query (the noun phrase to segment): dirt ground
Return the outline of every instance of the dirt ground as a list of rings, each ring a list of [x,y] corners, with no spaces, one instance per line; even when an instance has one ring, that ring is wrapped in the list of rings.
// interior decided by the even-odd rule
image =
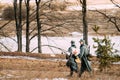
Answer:
[[[120,80],[120,65],[116,64],[115,64],[110,67],[112,68],[108,70],[103,72],[100,72],[98,68],[98,64],[96,63],[96,59],[94,58],[92,58],[92,66],[93,72],[91,77],[88,72],[85,72],[80,79],[76,73],[71,77],[67,76],[69,75],[69,69],[66,65],[65,55],[63,54],[52,56],[48,54],[33,54],[21,53],[13,52],[15,53],[4,52],[0,52],[0,56],[9,56],[7,55],[14,56],[24,56],[38,58],[34,60],[33,59],[29,59],[15,58],[0,58],[0,80]],[[57,58],[59,60],[54,60]],[[80,66],[80,63],[77,64]],[[47,60],[50,59],[52,60]]]

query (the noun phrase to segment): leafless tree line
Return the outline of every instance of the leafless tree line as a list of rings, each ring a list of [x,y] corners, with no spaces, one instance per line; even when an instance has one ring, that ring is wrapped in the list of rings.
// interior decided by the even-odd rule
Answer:
[[[38,49],[38,53],[42,53],[41,44],[41,36],[44,32],[49,31],[51,31],[57,34],[58,32],[57,33],[54,29],[62,27],[60,28],[62,28],[64,24],[69,23],[69,21],[67,22],[61,20],[64,20],[60,18],[55,16],[56,15],[47,15],[52,12],[53,11],[51,11],[47,13],[43,13],[42,10],[44,10],[44,5],[49,4],[50,4],[52,0],[48,1],[44,3],[41,3],[41,0],[35,0],[35,7],[34,11],[30,13],[30,0],[15,0],[13,1],[14,11],[15,23],[16,31],[18,50],[16,51],[21,52],[22,52],[22,32],[24,24],[26,27],[26,52],[30,52],[36,50],[34,49]],[[30,51],[30,41],[34,38],[36,37],[36,35],[38,39],[37,40],[38,44],[37,42],[38,46],[37,47]],[[22,14],[22,7],[24,6],[22,6],[25,2],[26,12],[26,20],[23,21]],[[9,21],[0,27],[1,30],[3,28],[11,22],[11,20]],[[36,25],[34,25],[34,29],[33,27],[31,31],[30,29],[31,25],[32,22],[36,22]],[[9,51],[10,51],[7,47],[7,46],[1,43],[1,45]],[[57,20],[61,21],[59,22],[61,23],[54,23],[53,21],[54,19]],[[47,19],[42,19],[41,16],[43,16]],[[43,28],[43,27],[45,26],[49,26],[51,27]],[[34,30],[35,32],[37,29],[37,33],[33,34]],[[49,5],[45,7],[50,7],[50,5]],[[53,23],[52,25],[50,24]],[[53,19],[51,19],[52,17]]]
[[[44,8],[42,8],[44,5],[49,4],[47,7],[51,7],[50,6],[51,1],[54,1],[52,0],[49,1],[42,4],[41,1],[42,0],[35,0],[35,9],[31,14],[30,9],[30,0],[14,0],[13,4],[14,8],[15,24],[16,22],[15,28],[16,26],[16,34],[17,38],[18,50],[16,51],[22,52],[22,32],[24,24],[26,27],[26,52],[31,52],[32,50],[32,52],[37,49],[38,49],[39,54],[40,53],[42,52],[41,45],[42,47],[41,42],[41,36],[44,32],[49,31],[51,31],[57,34],[58,32],[55,30],[53,29],[62,28],[68,29],[70,28],[64,27],[65,24],[73,22],[71,21],[65,21],[63,17],[62,20],[60,17],[53,15],[49,14],[53,11],[46,12],[48,13],[43,13]],[[82,13],[83,29],[83,38],[85,41],[87,45],[88,43],[88,33],[87,16],[87,0],[80,0],[80,4],[82,4]],[[120,20],[119,17],[109,16],[106,14],[97,10],[95,10],[107,18],[109,22],[113,23],[118,31],[120,32],[120,28],[118,24],[118,20]],[[37,36],[37,39],[38,43],[37,47],[30,51],[30,41],[35,37]],[[26,9],[26,19],[27,20],[23,21],[22,16],[22,7],[23,1],[24,1]],[[0,30],[10,23],[11,23],[11,20],[10,20],[0,27]],[[31,24],[34,20],[36,23],[36,24],[32,30],[30,29],[31,25]],[[110,1],[117,6],[119,8],[120,8],[119,4],[113,0]],[[9,51],[10,51],[4,44],[0,43],[2,45]],[[55,21],[56,21],[58,20],[61,22],[59,23],[55,23]],[[33,36],[32,34],[32,33],[37,30],[37,31]],[[50,26],[48,27],[43,27],[45,26]],[[16,13],[19,12],[19,15]],[[15,41],[14,38],[13,40]],[[34,16],[36,17],[33,17]],[[47,19],[44,19],[45,18]]]
[[[38,40],[37,38],[38,44],[37,42],[38,46],[34,49],[32,51],[36,49],[38,49],[38,53],[42,53],[41,44],[41,36],[42,32],[50,30],[54,30],[52,29],[57,28],[58,25],[62,26],[61,25],[64,23],[60,24],[54,25],[56,26],[51,25],[52,27],[42,30],[42,24],[49,25],[50,27],[50,25],[46,23],[48,22],[43,23],[40,21],[42,21],[40,17],[40,16],[44,16],[48,18],[47,19],[50,20],[49,17],[48,17],[44,14],[43,15],[41,11],[42,7],[43,6],[47,3],[51,3],[49,2],[53,0],[51,0],[49,1],[44,3],[44,4],[41,5],[41,0],[35,0],[35,5],[36,3],[35,10],[36,11],[32,11],[34,12],[30,14],[30,0],[25,0],[26,10],[26,23],[25,21],[26,27],[26,52],[30,52],[30,42],[33,38],[37,36]],[[18,17],[17,15],[15,15],[16,27],[17,35],[18,51],[21,52],[22,52],[22,18],[21,11],[22,7],[21,9],[22,1],[24,0],[19,0],[19,2],[17,5],[17,0],[14,0],[14,10],[16,14],[16,11],[17,13],[16,8],[19,7],[19,13]],[[37,24],[35,28],[30,32],[30,24],[32,21],[36,21]],[[30,37],[30,34],[33,34],[31,33],[35,31],[36,29],[37,31],[37,33]],[[31,15],[32,16],[35,15],[35,19],[34,17],[33,20],[30,20]]]

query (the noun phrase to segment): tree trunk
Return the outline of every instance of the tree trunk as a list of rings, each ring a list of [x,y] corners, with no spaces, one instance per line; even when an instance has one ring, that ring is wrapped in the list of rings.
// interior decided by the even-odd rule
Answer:
[[[19,34],[18,41],[18,46],[19,44],[18,51],[21,52],[22,52],[22,0],[19,0],[19,17],[18,15],[19,19],[19,25],[18,29],[19,27],[18,32],[18,36]]]
[[[36,18],[37,22],[38,34],[38,52],[41,53],[42,53],[41,44],[41,24],[39,16],[40,14],[39,13],[39,9],[40,5],[39,7],[41,0],[36,0]]]
[[[17,0],[14,0],[14,12],[15,16],[16,30],[17,38],[18,50],[16,51],[21,52],[22,52],[22,26],[21,25],[22,21],[22,17],[21,13],[22,5],[21,7],[22,3],[22,0],[19,0],[19,8],[17,5]],[[19,17],[17,14],[18,11],[16,10],[19,9]]]
[[[84,39],[86,44],[88,44],[88,28],[86,16],[87,14],[87,3],[86,5],[87,0],[80,0],[80,1],[82,4],[82,12],[83,18],[82,16],[83,24],[83,39]]]
[[[30,48],[30,44],[29,35],[29,26],[30,22],[29,19],[30,13],[29,12],[30,8],[29,4],[30,0],[27,0],[26,5],[27,16],[26,19],[26,52],[29,52]]]

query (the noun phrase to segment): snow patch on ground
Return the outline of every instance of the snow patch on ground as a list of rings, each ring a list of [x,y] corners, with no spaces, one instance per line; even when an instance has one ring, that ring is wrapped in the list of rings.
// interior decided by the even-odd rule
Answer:
[[[78,32],[73,32],[68,34],[75,37],[75,36],[78,37],[76,36],[80,36],[84,35]]]
[[[82,39],[82,36],[72,36],[70,37],[51,37],[45,38],[47,37],[42,37],[42,45],[48,45],[55,46],[64,50],[67,51],[69,46],[70,46],[70,44],[71,40],[75,41],[75,43],[77,47],[77,48],[79,52],[79,45],[80,47],[79,40]],[[12,52],[17,51],[17,43],[11,39],[7,38],[1,38],[0,41],[2,43],[8,47]],[[61,54],[62,52],[61,50],[54,48],[46,46],[42,46],[42,52],[44,53],[57,54]],[[116,49],[118,54],[120,55],[120,36],[109,36],[110,40],[111,38],[112,43],[115,43],[114,48],[115,49]],[[90,46],[90,53],[93,55],[97,54],[95,52],[95,48],[94,50],[93,45],[96,45],[93,40],[92,38],[97,36],[88,36],[88,42]],[[36,37],[31,41],[30,46],[30,50],[32,50],[37,47],[37,37]],[[25,36],[21,37],[23,38],[23,52],[25,52],[25,48],[26,40]],[[3,51],[7,51],[4,47],[0,45],[0,50]],[[37,49],[33,52],[36,53],[37,53]],[[99,38],[103,38],[103,36],[99,36]],[[16,37],[12,37],[12,38],[16,40]],[[50,55],[53,56],[55,55]]]
[[[88,5],[87,8],[89,10],[99,10],[102,9],[100,10],[105,9],[110,9],[119,8],[117,7],[113,4],[103,4],[101,5]],[[69,6],[65,9],[68,10],[72,11],[77,10],[82,10],[82,6],[76,5],[77,6],[73,5],[75,6]]]
[[[0,58],[15,59],[19,59],[30,60],[34,60],[45,61],[49,61],[47,60],[55,62],[54,61],[56,62],[57,61],[65,61],[66,63],[66,59],[62,59],[52,58],[54,59],[50,58],[44,59],[32,57],[20,56],[0,56]]]

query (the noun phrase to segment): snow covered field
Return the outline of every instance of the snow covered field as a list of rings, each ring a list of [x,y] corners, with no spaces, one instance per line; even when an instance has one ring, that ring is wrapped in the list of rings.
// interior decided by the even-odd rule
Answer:
[[[76,45],[79,51],[79,40],[83,37],[81,36],[72,36],[70,37],[49,37],[45,38],[47,37],[42,37],[42,45],[49,45],[58,47],[67,51],[67,50],[70,45],[70,41],[73,40],[76,42]],[[1,40],[0,38],[0,42],[1,42],[8,47],[11,51],[15,51],[17,50],[17,46],[16,42],[8,38],[2,38]],[[47,46],[42,46],[42,52],[44,53],[57,54],[61,54],[62,52],[62,51],[52,47],[51,48]],[[109,36],[110,40],[111,38],[112,43],[115,43],[114,48],[115,50],[116,48],[119,52],[120,54],[120,36]],[[93,40],[92,38],[97,36],[89,36],[88,43],[89,41],[90,49],[91,49],[90,52],[91,54],[95,55],[95,48],[94,50],[93,45],[96,45]],[[33,39],[30,44],[30,50],[32,50],[37,47],[37,37]],[[26,43],[25,36],[23,36],[23,50],[25,53],[25,45]],[[0,50],[5,51],[7,51],[5,48],[0,45]],[[99,38],[104,38],[101,36],[99,36]],[[37,53],[37,50],[33,51],[36,53]],[[15,39],[16,39],[16,37],[12,37]]]
[[[119,8],[117,7],[113,4],[102,4],[100,5],[88,5],[87,8],[89,10],[97,10],[100,9],[98,10],[107,9],[112,9]],[[82,10],[82,7],[78,5],[74,6],[69,6],[65,9],[68,10],[72,10],[70,11],[78,10]]]

